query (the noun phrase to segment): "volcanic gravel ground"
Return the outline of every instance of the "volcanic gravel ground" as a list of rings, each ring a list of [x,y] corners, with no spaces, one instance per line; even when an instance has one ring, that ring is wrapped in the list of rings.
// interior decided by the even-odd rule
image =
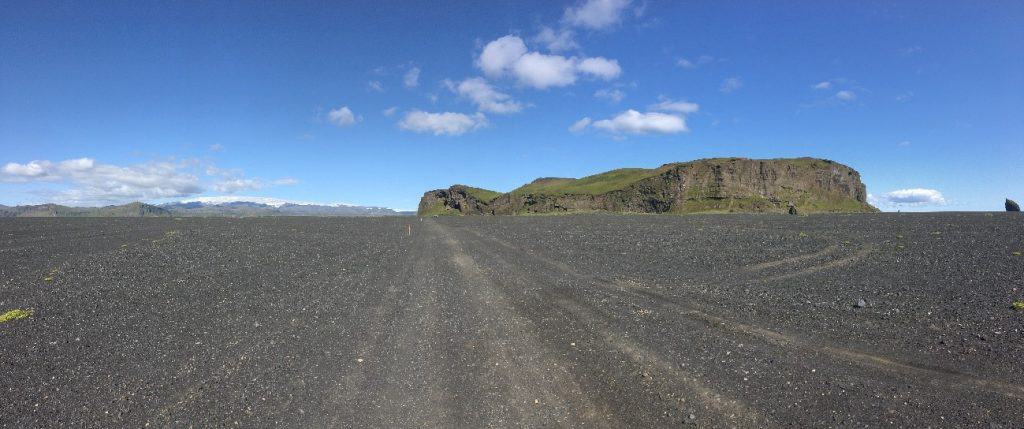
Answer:
[[[277,426],[291,427],[680,426],[728,427],[805,426],[1023,427],[1024,419],[1024,312],[1011,307],[1024,298],[1024,217],[1013,214],[951,214],[644,216],[593,215],[550,217],[176,219],[0,219],[0,311],[32,309],[31,317],[0,323],[0,427]]]

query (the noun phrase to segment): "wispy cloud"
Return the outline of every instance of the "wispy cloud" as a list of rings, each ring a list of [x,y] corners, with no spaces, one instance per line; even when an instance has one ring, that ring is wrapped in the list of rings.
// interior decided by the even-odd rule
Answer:
[[[417,67],[413,67],[406,72],[403,78],[403,83],[406,88],[416,88],[419,84],[419,78],[421,70]]]
[[[561,52],[579,49],[580,47],[575,38],[574,31],[567,29],[555,30],[550,27],[544,26],[534,38],[534,42],[538,43],[544,46],[551,52]]]
[[[348,106],[342,106],[338,108],[333,109],[328,112],[327,118],[329,122],[339,127],[345,127],[353,125],[361,120],[361,117],[355,116]]]
[[[434,113],[415,110],[407,113],[398,125],[402,129],[419,133],[427,133],[438,135],[456,136],[485,127],[487,123],[486,117],[482,114],[468,115],[460,113],[446,112]]]
[[[674,112],[684,114],[696,113],[699,109],[699,104],[685,101],[674,101],[670,99],[662,97],[661,102],[652,105],[648,107],[649,110],[670,112]]]
[[[497,90],[484,79],[479,77],[462,80],[461,82],[444,81],[445,85],[453,92],[463,97],[470,99],[481,111],[502,114],[519,112],[523,106],[519,103],[513,100],[509,95]]]
[[[623,12],[630,4],[631,0],[585,0],[565,10],[563,20],[566,24],[591,29],[604,29],[616,25],[621,22]]]
[[[693,60],[685,58],[680,58],[676,61],[676,65],[682,68],[687,69],[694,69],[700,66],[704,65],[709,64],[715,61],[715,58],[709,55],[702,55]]]
[[[612,103],[617,103],[624,99],[626,95],[625,92],[618,89],[602,89],[595,91],[594,96],[596,98],[603,99],[607,100]]]
[[[248,190],[258,190],[263,188],[263,184],[262,181],[255,179],[248,179],[239,178],[235,179],[224,180],[214,183],[213,188],[215,191],[223,193],[232,194],[239,191]]]
[[[569,131],[574,133],[578,133],[584,131],[592,123],[592,119],[589,117],[585,117],[575,122],[569,127]]]
[[[857,96],[855,92],[850,90],[840,90],[833,96],[837,99],[841,101],[850,101],[855,100]]]
[[[736,91],[743,86],[743,82],[740,78],[736,77],[730,77],[725,79],[724,79],[719,88],[720,91],[724,93],[731,93]]]

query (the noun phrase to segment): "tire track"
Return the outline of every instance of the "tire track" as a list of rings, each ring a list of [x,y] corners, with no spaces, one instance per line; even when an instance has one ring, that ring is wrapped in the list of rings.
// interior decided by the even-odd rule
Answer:
[[[664,295],[644,290],[636,290],[627,283],[610,281],[582,274],[566,264],[536,255],[496,238],[487,236],[470,229],[465,230],[482,240],[488,241],[507,249],[519,252],[543,264],[550,266],[582,281],[596,285],[612,293],[628,293],[634,296],[641,296],[656,306],[669,309],[680,315],[706,323],[708,327],[728,332],[739,333],[764,340],[775,345],[802,349],[822,354],[863,367],[897,373],[909,379],[936,387],[949,387],[978,390],[1014,399],[1024,399],[1024,386],[986,379],[946,369],[922,366],[879,355],[832,345],[810,342],[793,335],[757,326],[740,323],[702,311]],[[872,250],[868,245],[851,256],[828,263],[814,266],[801,271],[800,275],[849,264],[863,257]]]
[[[501,404],[490,403],[484,411],[490,424],[502,426],[512,425],[533,427],[548,426],[553,423],[568,426],[620,427],[613,421],[609,422],[604,412],[589,399],[567,370],[568,363],[549,352],[533,337],[538,330],[534,323],[512,311],[515,307],[497,284],[493,283],[472,257],[463,250],[463,245],[445,228],[432,221],[425,225],[440,237],[466,286],[468,303],[478,314],[472,316],[480,319],[479,334],[484,346],[488,349],[486,367],[491,369],[487,375],[498,381],[504,393],[501,397]]]
[[[677,416],[685,416],[680,399],[690,398],[700,404],[702,408],[718,416],[711,421],[728,421],[731,425],[743,427],[761,427],[771,424],[769,419],[740,400],[717,391],[700,382],[699,377],[662,358],[658,353],[633,340],[617,326],[616,316],[579,300],[570,294],[554,291],[556,281],[537,277],[537,272],[528,275],[538,283],[545,285],[543,297],[536,297],[540,302],[529,302],[528,308],[547,307],[546,313],[569,315],[573,325],[582,328],[588,335],[596,335],[592,344],[605,344],[597,350],[611,350],[612,354],[601,353],[600,357],[603,362],[596,368],[615,367],[624,362],[628,372],[636,375],[646,391],[634,391],[629,394],[629,401],[649,397],[643,408],[650,408],[654,402],[660,406],[674,409]],[[474,248],[475,251],[485,252],[499,264],[512,270],[521,271],[521,268],[509,262],[496,252]],[[599,380],[598,384],[604,383],[629,385],[637,381],[619,379]],[[504,290],[519,290],[526,285],[506,284]],[[626,400],[620,394],[614,401],[620,402]],[[627,426],[645,425],[637,422]],[[510,277],[502,281],[511,282]],[[611,358],[617,355],[621,360]]]
[[[839,246],[837,245],[830,245],[821,251],[789,257],[767,262],[757,264],[745,267],[744,269],[750,271],[759,271],[784,265],[788,265],[805,261],[806,260],[815,259],[827,256],[837,250]]]

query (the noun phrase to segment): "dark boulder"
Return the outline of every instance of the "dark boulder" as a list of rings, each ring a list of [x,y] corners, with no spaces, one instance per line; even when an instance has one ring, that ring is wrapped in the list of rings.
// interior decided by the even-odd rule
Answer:
[[[791,215],[798,215],[799,213],[796,207],[793,203],[790,202],[788,205],[788,213]]]
[[[1005,208],[1007,212],[1020,212],[1020,206],[1014,201],[1006,198],[1005,203]]]

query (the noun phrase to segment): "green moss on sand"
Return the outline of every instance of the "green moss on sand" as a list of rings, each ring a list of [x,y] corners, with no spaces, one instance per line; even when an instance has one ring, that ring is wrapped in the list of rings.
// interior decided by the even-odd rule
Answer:
[[[14,309],[1,314],[0,315],[0,323],[4,323],[9,321],[22,319],[30,316],[35,312],[30,309],[26,310],[22,309]]]

